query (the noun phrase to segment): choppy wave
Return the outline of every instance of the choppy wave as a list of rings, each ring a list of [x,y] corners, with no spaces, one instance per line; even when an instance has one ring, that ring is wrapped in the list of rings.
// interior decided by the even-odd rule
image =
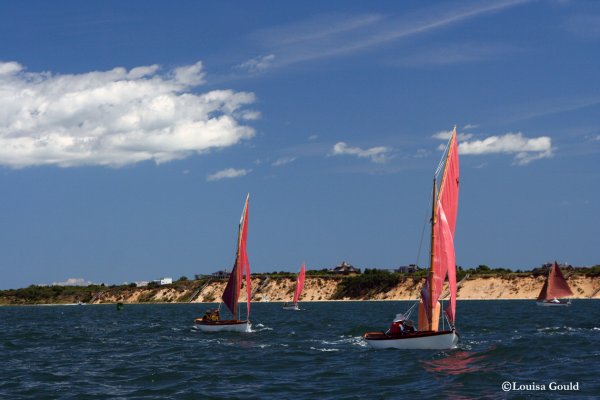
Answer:
[[[458,327],[461,339],[456,349],[445,351],[372,350],[361,336],[365,331],[385,329],[392,317],[405,309],[407,302],[303,303],[304,313],[284,313],[276,302],[252,305],[255,324],[251,333],[204,334],[191,325],[198,305],[130,305],[118,313],[113,306],[62,307],[0,307],[0,349],[4,358],[0,368],[0,398],[14,399],[45,398],[50,393],[52,398],[137,398],[152,399],[175,398],[283,398],[306,399],[437,397],[464,398],[480,397],[501,398],[505,395],[500,386],[503,382],[581,382],[578,398],[592,397],[600,391],[597,376],[600,371],[600,331],[597,301],[575,301],[568,311],[537,307],[530,301],[505,302],[481,301],[458,302]],[[566,393],[527,393],[521,396],[558,397]]]

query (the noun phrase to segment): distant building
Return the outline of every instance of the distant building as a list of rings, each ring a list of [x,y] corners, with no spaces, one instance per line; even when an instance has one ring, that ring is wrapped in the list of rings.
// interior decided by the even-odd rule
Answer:
[[[139,281],[134,283],[137,285],[135,286],[140,287],[144,287],[148,286],[149,282],[147,281]]]
[[[413,273],[417,271],[418,270],[418,266],[414,264],[410,264],[407,266],[401,266],[394,272],[403,273]]]
[[[360,274],[360,270],[349,264],[344,261],[342,261],[342,263],[331,270],[332,273],[339,274],[347,275],[354,274]]]
[[[171,284],[173,283],[173,279],[170,277],[165,277],[158,280],[154,280],[152,281],[160,285],[166,285]]]
[[[211,274],[211,277],[217,279],[224,279],[228,278],[229,274],[226,269],[224,270],[220,270],[215,272]]]

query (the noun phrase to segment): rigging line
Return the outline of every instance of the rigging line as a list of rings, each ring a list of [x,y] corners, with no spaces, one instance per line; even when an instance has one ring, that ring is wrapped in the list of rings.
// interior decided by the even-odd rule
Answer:
[[[414,308],[418,303],[416,301],[405,313],[405,318],[408,319],[409,319],[410,315],[411,315]]]
[[[452,135],[451,135],[445,148],[435,173],[434,176],[435,177],[437,178],[442,168],[445,164],[444,162],[446,159],[446,157],[450,147],[450,143],[452,139]]]
[[[415,264],[418,268],[419,264],[420,258],[424,236],[424,234],[426,227],[430,221],[430,217],[429,219],[428,217],[431,207],[431,198],[425,210],[425,216],[423,225],[421,233],[420,240]]]

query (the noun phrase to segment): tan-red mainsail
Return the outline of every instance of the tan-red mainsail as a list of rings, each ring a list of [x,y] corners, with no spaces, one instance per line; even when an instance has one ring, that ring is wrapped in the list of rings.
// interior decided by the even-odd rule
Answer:
[[[567,283],[556,261],[555,262],[551,269],[548,277],[538,297],[537,301],[550,301],[548,300],[558,299],[569,296],[573,296],[573,293]]]
[[[247,300],[247,318],[249,318],[250,310],[251,287],[250,282],[250,271],[248,258],[246,250],[248,225],[249,197],[248,193],[238,230],[238,247],[235,262],[226,287],[223,293],[222,298],[223,302],[233,315],[233,319],[236,320],[238,316],[237,309],[242,282],[244,272],[246,276]]]

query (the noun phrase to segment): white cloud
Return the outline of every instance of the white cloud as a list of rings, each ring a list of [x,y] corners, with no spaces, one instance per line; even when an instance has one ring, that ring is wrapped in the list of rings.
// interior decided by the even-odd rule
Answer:
[[[501,154],[514,154],[515,158],[515,163],[519,165],[525,165],[534,160],[544,158],[552,157],[553,153],[551,138],[546,136],[542,136],[537,138],[527,138],[522,136],[522,133],[508,133],[502,136],[492,136],[482,140],[476,140],[469,142],[463,142],[459,144],[459,152],[464,155]]]
[[[280,158],[271,164],[273,165],[271,166],[280,166],[291,163],[292,162],[296,160],[296,157],[284,157]]]
[[[334,155],[354,155],[360,158],[370,158],[372,162],[379,163],[384,163],[388,161],[392,156],[390,155],[391,149],[387,147],[382,146],[369,148],[370,149],[362,149],[358,147],[350,147],[344,142],[339,142],[334,145],[331,154]]]
[[[231,178],[241,177],[246,175],[253,171],[250,169],[240,169],[229,168],[222,170],[207,176],[207,181],[217,181],[222,179]]]
[[[433,138],[443,140],[449,140],[451,136],[453,131],[449,130],[450,131],[440,131],[432,135]],[[473,134],[467,133],[463,133],[459,132],[457,135],[457,140],[462,141],[467,140],[473,137]]]
[[[441,47],[424,50],[401,59],[396,62],[397,65],[410,67],[429,66],[440,66],[469,63],[480,62],[497,58],[508,53],[517,51],[517,48],[502,44],[494,44],[465,43],[457,45],[449,44]]]
[[[92,282],[90,281],[86,281],[85,279],[81,278],[68,278],[66,281],[62,282],[54,282],[53,281],[52,286],[87,286],[92,284]]]
[[[240,124],[240,120],[256,119],[259,115],[244,108],[255,101],[255,94],[228,90],[215,90],[203,93],[193,93],[189,90],[203,81],[202,63],[180,67],[161,75],[157,65],[136,67],[128,71],[124,68],[64,75],[41,72],[26,72],[23,66],[15,62],[0,62],[0,165],[18,168],[39,165],[57,165],[63,167],[87,165],[121,166],[149,160],[161,163],[231,146],[254,136],[254,129]]]
[[[423,8],[412,13],[404,13],[397,15],[371,14],[346,15],[339,13],[332,15],[317,15],[300,22],[261,31],[254,35],[260,42],[263,47],[278,55],[277,67],[305,61],[355,54],[410,37],[424,34],[488,14],[497,12],[526,3],[531,0],[500,0],[481,2],[455,2]],[[469,58],[481,58],[493,51],[480,48],[469,50]]]
[[[418,149],[415,154],[414,157],[415,158],[423,158],[428,157],[431,153],[431,152],[425,149]]]
[[[273,53],[268,55],[254,58],[249,60],[234,67],[236,69],[245,70],[251,73],[261,72],[267,69],[271,66],[274,61],[276,57]]]
[[[310,141],[316,140],[319,136],[315,134],[311,135],[308,138],[309,142]]]
[[[467,130],[474,129],[479,127],[479,125],[473,124],[468,124],[463,127],[463,130]]]

